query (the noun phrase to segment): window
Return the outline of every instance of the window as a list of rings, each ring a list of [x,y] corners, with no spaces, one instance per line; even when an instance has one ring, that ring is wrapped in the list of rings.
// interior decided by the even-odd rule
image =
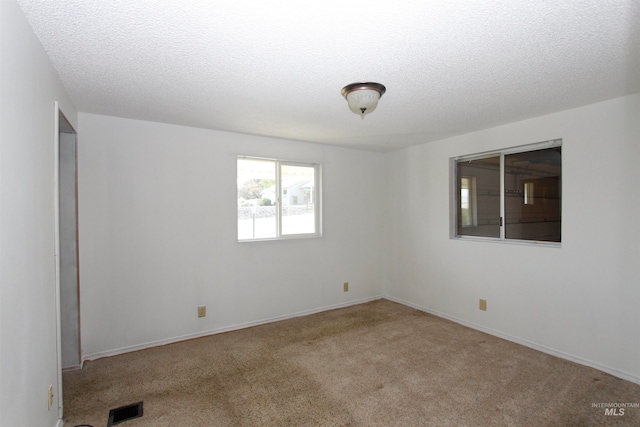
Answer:
[[[453,199],[455,207],[455,237],[478,237],[505,240],[514,240],[548,242],[561,242],[561,139],[495,152],[452,158],[455,182]]]
[[[315,164],[296,163],[275,160],[240,157],[237,160],[237,201],[238,241],[257,240],[267,240],[300,237],[312,237],[320,235],[319,193],[319,165]]]

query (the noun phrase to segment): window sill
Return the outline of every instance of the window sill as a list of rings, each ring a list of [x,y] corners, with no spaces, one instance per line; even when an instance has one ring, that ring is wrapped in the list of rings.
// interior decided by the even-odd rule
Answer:
[[[479,242],[494,243],[527,246],[545,247],[556,248],[561,248],[561,242],[534,241],[530,240],[505,239],[485,237],[463,236],[453,236],[451,240]]]
[[[320,234],[310,234],[308,235],[294,235],[283,237],[263,238],[249,239],[237,240],[237,243],[244,243],[265,242],[281,241],[304,240],[317,238],[321,238],[323,236]]]

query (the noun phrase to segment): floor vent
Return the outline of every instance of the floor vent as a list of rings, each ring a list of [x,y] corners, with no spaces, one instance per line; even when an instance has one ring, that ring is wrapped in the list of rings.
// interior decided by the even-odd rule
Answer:
[[[139,402],[137,403],[125,406],[110,410],[109,414],[109,418],[107,426],[108,427],[130,420],[136,418],[143,417],[143,402]]]

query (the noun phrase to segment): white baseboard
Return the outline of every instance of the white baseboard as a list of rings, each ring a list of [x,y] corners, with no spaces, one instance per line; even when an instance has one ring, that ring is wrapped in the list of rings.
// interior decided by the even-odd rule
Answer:
[[[65,422],[64,421],[63,419],[59,419],[57,423],[56,422],[56,427],[63,427]]]
[[[635,383],[640,384],[640,377],[578,356],[570,354],[551,348],[514,336],[495,330],[491,329],[475,323],[412,303],[399,298],[394,297],[384,294],[383,298],[436,316],[443,318],[473,329],[534,349],[542,352],[548,354],[602,371],[612,375]]]
[[[193,339],[242,329],[308,315],[317,313],[356,305],[384,298],[381,294],[376,296],[370,297],[313,309],[297,312],[290,314],[272,317],[255,321],[238,324],[201,332],[179,336],[161,340],[130,346],[99,352],[90,353],[82,356],[82,367],[85,361],[89,361],[155,347]]]
[[[371,297],[293,313],[229,326],[152,342],[82,355],[82,365],[76,369],[81,369],[85,361],[95,360],[100,358],[107,357],[188,340],[247,328],[330,310],[337,309],[381,299],[385,299],[449,320],[462,325],[533,349],[548,354],[583,365],[588,366],[629,381],[640,384],[640,377],[575,355],[570,354],[486,327],[445,313],[430,309],[390,295],[379,295]],[[75,366],[64,369],[75,370]]]

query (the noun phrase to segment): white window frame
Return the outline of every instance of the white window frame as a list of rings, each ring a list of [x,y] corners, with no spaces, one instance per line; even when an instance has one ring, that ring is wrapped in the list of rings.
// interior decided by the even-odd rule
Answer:
[[[505,213],[505,156],[511,154],[521,153],[549,148],[562,147],[562,139],[553,139],[553,140],[518,146],[500,150],[496,150],[454,157],[450,158],[450,239],[458,240],[479,241],[541,246],[557,247],[561,247],[561,242],[554,242],[530,240],[522,240],[506,238],[505,233],[506,228],[504,223]],[[457,217],[459,198],[457,176],[457,166],[458,162],[468,160],[478,160],[483,158],[500,156],[500,237],[495,237],[460,235],[458,234],[457,225],[458,217]],[[560,210],[562,213],[562,198],[560,201]],[[562,193],[562,184],[560,192]]]
[[[269,162],[273,162],[275,167],[275,174],[276,214],[276,237],[240,239],[238,236],[238,220],[236,214],[236,238],[239,243],[263,241],[284,240],[322,237],[322,222],[321,207],[322,203],[321,174],[322,169],[320,163],[312,163],[291,161],[279,159],[248,156],[239,155],[236,159],[236,192],[237,190],[237,179],[238,175],[237,164],[238,160],[249,160]],[[291,166],[308,167],[314,169],[314,190],[312,197],[314,208],[314,233],[286,234],[282,234],[282,206],[281,199],[282,189],[281,170],[282,166]]]

